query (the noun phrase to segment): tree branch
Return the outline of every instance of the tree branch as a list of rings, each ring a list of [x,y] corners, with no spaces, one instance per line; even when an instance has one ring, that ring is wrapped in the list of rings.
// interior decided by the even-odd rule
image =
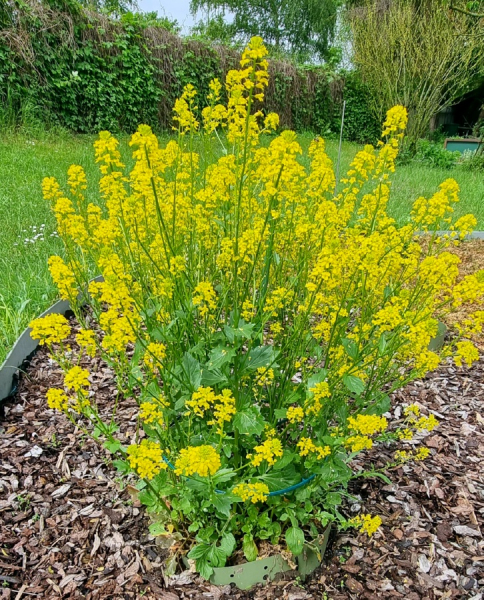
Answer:
[[[484,12],[482,13],[478,13],[470,11],[457,7],[456,7],[451,3],[449,9],[457,12],[476,18],[484,18]]]

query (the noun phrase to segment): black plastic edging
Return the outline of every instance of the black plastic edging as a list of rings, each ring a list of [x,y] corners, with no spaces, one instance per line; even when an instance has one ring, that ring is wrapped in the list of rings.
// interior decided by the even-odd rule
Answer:
[[[3,363],[0,367],[0,402],[12,396],[15,392],[19,374],[19,370],[22,366],[35,352],[38,348],[39,344],[38,340],[34,340],[31,336],[32,329],[28,327],[17,340]],[[69,301],[65,300],[60,300],[54,304],[40,315],[40,318],[50,314],[60,314],[64,315],[71,310]],[[103,281],[103,276],[98,276],[90,281]]]

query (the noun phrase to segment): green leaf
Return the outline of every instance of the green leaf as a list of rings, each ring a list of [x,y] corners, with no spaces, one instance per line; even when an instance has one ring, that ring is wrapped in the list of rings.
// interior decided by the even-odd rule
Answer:
[[[93,429],[92,433],[92,437],[96,440],[100,440],[99,439],[103,433],[101,429],[97,426]]]
[[[273,467],[274,471],[279,471],[283,469],[287,466],[293,461],[296,456],[297,455],[287,450],[285,450],[283,456],[278,460],[276,462]]]
[[[337,506],[341,504],[342,502],[342,498],[341,494],[334,492],[330,492],[326,494],[325,503],[331,505]]]
[[[214,570],[212,566],[204,559],[200,559],[196,560],[196,567],[199,573],[205,580],[209,580],[212,575]]]
[[[243,540],[243,552],[246,559],[250,562],[255,561],[258,555],[258,549],[255,543],[251,534],[245,534]]]
[[[185,403],[189,396],[185,396],[180,397],[175,403],[174,407],[177,412],[185,407]]]
[[[107,440],[103,443],[103,447],[113,454],[114,454],[123,447],[119,440],[115,440],[111,441]]]
[[[211,545],[202,543],[196,545],[192,548],[188,554],[188,558],[196,560],[207,556],[211,548]]]
[[[184,483],[187,487],[196,491],[202,492],[206,492],[209,488],[209,482],[207,481],[203,481],[192,478],[187,478],[184,482]]]
[[[271,491],[277,491],[293,485],[301,480],[300,476],[297,474],[293,464],[290,464],[280,471],[270,471],[262,476],[261,478],[268,486]]]
[[[264,430],[265,424],[264,420],[257,406],[251,406],[239,412],[237,412],[233,420],[233,427],[238,430],[240,434],[251,434],[258,435]]]
[[[131,468],[128,462],[123,460],[116,460],[112,462],[113,465],[117,470],[119,472],[122,474],[126,474],[130,472],[131,472]]]
[[[320,465],[313,467],[313,471],[320,474],[325,483],[329,484],[334,482],[343,483],[348,482],[354,472],[342,461],[335,459],[332,461],[328,460]]]
[[[187,352],[184,356],[182,362],[185,373],[189,380],[191,387],[196,390],[201,386],[202,371],[200,367],[200,363]]]
[[[219,547],[218,548],[215,544],[210,547],[210,550],[207,555],[207,559],[213,567],[221,567],[225,565],[226,559],[227,557],[224,551]]]
[[[285,537],[288,547],[294,556],[297,556],[302,553],[305,540],[304,533],[299,527],[290,527],[286,532]]]
[[[383,393],[380,398],[376,402],[371,405],[365,410],[362,411],[363,414],[374,415],[381,415],[389,411],[391,407],[391,401],[389,396]]]
[[[151,535],[156,536],[166,534],[167,532],[163,523],[155,522],[156,523],[152,523],[149,527],[149,531]]]
[[[225,516],[230,517],[230,511],[232,504],[232,500],[224,494],[214,494],[212,498],[213,505],[217,511]]]
[[[230,469],[226,468],[224,469],[220,469],[213,478],[213,482],[220,483],[228,481],[234,477],[236,476],[236,474],[233,469]]]
[[[204,369],[202,373],[201,381],[201,385],[206,386],[214,386],[218,384],[227,382],[227,377],[219,370],[214,370],[212,371]]]
[[[219,346],[211,351],[209,361],[206,366],[210,370],[215,370],[220,368],[231,361],[231,360],[235,355],[237,351],[233,348],[228,348]]]
[[[228,558],[233,552],[236,546],[236,542],[235,538],[233,534],[229,532],[224,534],[221,541],[220,546],[221,551],[223,551]]]
[[[245,323],[242,319],[237,328],[233,328],[228,325],[224,326],[224,332],[228,339],[232,344],[236,338],[251,339],[255,325],[251,323]]]
[[[361,395],[365,389],[365,385],[361,379],[355,376],[351,375],[343,375],[343,382],[346,388],[351,392],[357,395]]]
[[[382,333],[379,340],[378,347],[378,352],[380,357],[384,356],[387,346],[387,337],[385,333]]]
[[[321,370],[314,374],[308,379],[307,388],[309,390],[314,387],[315,387],[315,385],[322,382],[326,379],[328,374],[328,370],[326,369],[321,369]]]
[[[250,371],[255,370],[262,367],[268,367],[275,361],[276,354],[272,346],[259,346],[254,348],[249,352],[248,359],[246,365],[246,369]]]
[[[147,507],[148,512],[160,513],[165,511],[165,507],[153,493],[149,490],[144,489],[138,493],[138,498],[141,503]]]
[[[349,356],[354,359],[357,359],[359,353],[358,346],[355,342],[355,341],[351,339],[346,338],[342,340],[342,344],[346,351]]]
[[[269,528],[271,525],[272,521],[267,512],[263,512],[259,517],[258,516],[257,523],[260,528]]]
[[[277,408],[279,409],[275,409],[274,414],[277,419],[285,419],[287,414],[287,409],[283,408]]]
[[[272,523],[271,528],[272,531],[271,536],[271,543],[275,545],[279,542],[279,538],[281,534],[281,530],[282,530],[280,523],[276,521]]]

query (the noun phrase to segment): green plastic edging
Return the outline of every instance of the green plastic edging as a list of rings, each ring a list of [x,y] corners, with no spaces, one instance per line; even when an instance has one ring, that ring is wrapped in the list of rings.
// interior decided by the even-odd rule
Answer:
[[[297,557],[298,563],[298,572],[302,580],[315,571],[321,564],[326,551],[332,528],[330,524],[321,536],[311,544],[305,544],[302,553]]]
[[[234,584],[241,590],[247,590],[259,583],[263,583],[274,580],[277,575],[292,569],[283,556],[279,554],[267,558],[234,566],[214,568],[214,572],[210,578],[210,582],[219,586]]]
[[[282,556],[278,554],[270,557],[233,566],[215,568],[210,580],[212,584],[222,586],[234,584],[239,590],[247,590],[258,584],[266,583],[275,579],[277,575],[294,570]],[[296,559],[298,564],[297,573],[303,580],[320,566],[326,550],[331,530],[331,524],[320,537],[311,544],[305,544],[302,553]]]

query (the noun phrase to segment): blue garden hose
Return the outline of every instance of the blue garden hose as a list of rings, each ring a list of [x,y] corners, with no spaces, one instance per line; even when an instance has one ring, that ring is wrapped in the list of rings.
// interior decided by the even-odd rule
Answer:
[[[317,476],[314,474],[309,477],[305,479],[298,483],[283,489],[271,492],[269,492],[268,496],[278,496],[287,494],[292,492],[306,485]],[[164,456],[163,459],[170,469],[175,470],[175,466]],[[215,489],[215,493],[220,494],[225,494],[226,492],[222,490]]]

